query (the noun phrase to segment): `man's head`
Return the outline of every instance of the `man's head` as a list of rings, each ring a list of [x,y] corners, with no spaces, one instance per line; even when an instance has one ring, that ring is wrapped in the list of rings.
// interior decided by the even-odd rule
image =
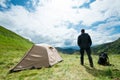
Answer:
[[[81,29],[81,33],[85,33],[85,29]]]

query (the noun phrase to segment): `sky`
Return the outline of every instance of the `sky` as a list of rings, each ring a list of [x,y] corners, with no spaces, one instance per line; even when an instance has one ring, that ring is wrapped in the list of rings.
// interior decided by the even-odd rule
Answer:
[[[119,38],[120,38],[120,0],[0,0],[0,25],[30,40],[37,44],[44,43],[46,43],[56,47],[64,47],[77,46],[77,36],[81,34],[80,29],[85,29],[86,31],[91,37],[93,44],[91,45],[97,45],[105,43],[111,42]]]

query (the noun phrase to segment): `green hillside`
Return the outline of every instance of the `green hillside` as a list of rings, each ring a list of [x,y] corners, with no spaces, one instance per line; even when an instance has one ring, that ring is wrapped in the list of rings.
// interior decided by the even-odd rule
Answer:
[[[9,30],[4,28],[5,27],[0,26],[0,52],[4,52],[5,50],[5,52],[11,50],[24,50],[28,49],[29,46],[31,46],[32,42],[28,41],[30,40],[24,39],[24,38]]]
[[[2,80],[3,75],[6,75],[10,68],[11,68],[15,65],[17,64],[17,63],[26,52],[32,47],[33,43],[26,39],[11,31],[1,26],[0,27],[0,80]]]
[[[63,61],[49,68],[36,69],[28,70],[24,70],[19,72],[15,72],[10,74],[8,74],[9,70],[17,64],[25,54],[31,47],[33,44],[33,43],[10,31],[6,29],[1,26],[0,27],[0,80],[120,80],[120,59],[120,55],[118,54],[114,54],[116,55],[111,54],[109,55],[110,61],[110,63],[114,66],[102,66],[97,64],[98,56],[99,55],[92,55],[95,68],[91,68],[89,65],[88,59],[86,54],[85,57],[85,66],[81,66],[80,63],[80,59],[79,61],[80,56],[77,52],[73,54],[64,54],[61,52],[59,52],[60,55],[63,59]]]
[[[109,53],[116,54],[120,54],[120,38],[116,40],[116,41],[104,44],[92,47],[94,53],[106,52]]]

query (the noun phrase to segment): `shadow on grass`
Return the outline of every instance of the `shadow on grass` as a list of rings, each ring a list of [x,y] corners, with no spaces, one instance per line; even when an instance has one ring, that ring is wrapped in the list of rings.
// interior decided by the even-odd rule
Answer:
[[[120,75],[120,70],[116,69],[110,69],[110,68],[103,70],[98,69],[94,68],[91,68],[87,66],[84,66],[87,72],[93,75],[93,76],[101,78],[102,77],[107,77],[111,79],[113,79],[120,77],[117,75]],[[119,78],[119,79],[120,79],[120,78]]]

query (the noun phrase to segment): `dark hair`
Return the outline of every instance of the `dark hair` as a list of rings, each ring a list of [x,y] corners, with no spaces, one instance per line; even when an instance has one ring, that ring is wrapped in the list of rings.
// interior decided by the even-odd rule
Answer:
[[[85,29],[81,29],[81,32],[84,33],[85,31]]]

